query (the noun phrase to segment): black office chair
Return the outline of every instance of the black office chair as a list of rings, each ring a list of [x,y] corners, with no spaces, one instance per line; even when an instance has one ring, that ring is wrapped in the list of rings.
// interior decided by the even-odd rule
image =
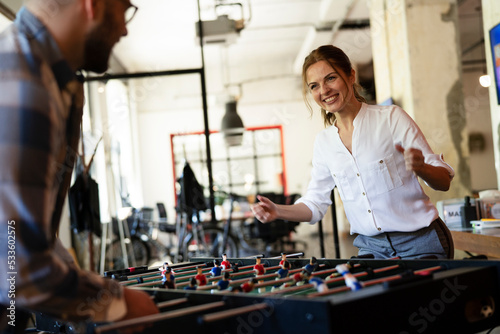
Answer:
[[[159,222],[158,227],[160,231],[170,233],[174,233],[176,232],[176,228],[175,224],[168,224],[167,213],[164,203],[160,202],[156,203],[159,219],[158,224]]]

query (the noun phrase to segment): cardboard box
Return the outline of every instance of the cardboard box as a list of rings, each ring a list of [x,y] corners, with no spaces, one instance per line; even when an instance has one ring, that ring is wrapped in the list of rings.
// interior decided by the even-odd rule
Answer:
[[[461,227],[462,222],[461,221],[461,214],[460,212],[461,208],[464,204],[464,198],[460,198],[458,199],[450,199],[446,200],[438,201],[436,206],[438,210],[440,218],[443,220],[448,227]]]

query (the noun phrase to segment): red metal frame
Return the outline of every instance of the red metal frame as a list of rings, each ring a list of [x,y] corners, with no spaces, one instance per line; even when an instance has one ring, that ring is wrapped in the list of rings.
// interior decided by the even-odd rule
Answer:
[[[253,131],[275,129],[279,129],[280,131],[281,146],[282,158],[282,168],[283,166],[282,179],[283,189],[284,195],[288,195],[287,186],[287,176],[286,171],[284,143],[283,129],[283,125],[275,125],[271,126],[249,127],[244,129],[247,131]],[[174,133],[170,134],[171,149],[172,169],[174,184],[175,186],[176,178],[177,178],[175,168],[174,149],[173,142],[173,138],[176,136],[197,135],[201,135],[205,133],[204,131],[198,131],[196,132],[178,133]],[[174,186],[174,194],[175,202],[177,202],[177,194]],[[220,131],[209,131],[210,134],[218,133]]]

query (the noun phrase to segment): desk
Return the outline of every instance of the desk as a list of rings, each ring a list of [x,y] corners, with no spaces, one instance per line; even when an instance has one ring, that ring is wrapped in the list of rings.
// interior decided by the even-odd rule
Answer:
[[[478,230],[455,228],[450,230],[453,238],[455,249],[467,251],[495,258],[500,258],[500,228],[486,228]]]

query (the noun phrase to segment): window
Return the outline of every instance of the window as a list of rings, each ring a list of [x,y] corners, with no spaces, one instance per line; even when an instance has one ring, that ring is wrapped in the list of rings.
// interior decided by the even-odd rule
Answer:
[[[210,142],[214,190],[234,193],[244,196],[267,192],[286,193],[286,177],[283,153],[282,126],[275,126],[255,128],[247,128],[244,134],[242,146],[229,147],[225,145],[223,133],[215,132],[210,134]],[[177,180],[181,174],[185,161],[189,163],[198,181],[204,188],[208,198],[208,173],[206,159],[205,133],[201,133],[177,134],[171,135],[171,140],[173,159],[174,179]]]

